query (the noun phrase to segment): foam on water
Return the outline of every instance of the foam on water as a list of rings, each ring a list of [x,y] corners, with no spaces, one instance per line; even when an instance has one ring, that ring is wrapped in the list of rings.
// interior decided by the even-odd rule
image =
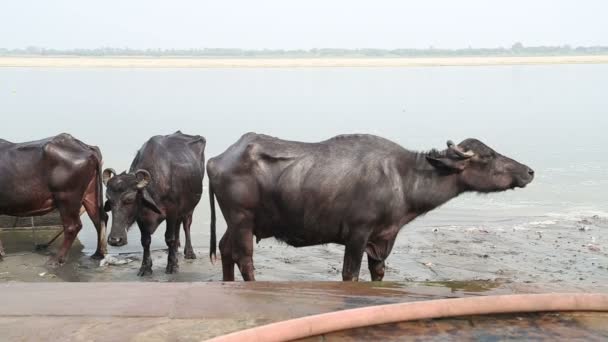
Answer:
[[[551,212],[546,214],[547,217],[555,218],[564,221],[579,221],[589,219],[596,221],[601,221],[605,222],[608,221],[608,212],[592,209],[578,208],[574,208],[569,211],[563,212]]]

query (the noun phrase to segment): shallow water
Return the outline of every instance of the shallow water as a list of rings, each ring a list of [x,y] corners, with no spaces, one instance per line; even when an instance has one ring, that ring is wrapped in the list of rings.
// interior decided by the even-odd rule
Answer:
[[[608,96],[608,65],[548,65],[536,66],[400,68],[212,69],[90,69],[0,68],[0,110],[3,120],[0,137],[13,141],[25,141],[67,132],[102,149],[106,166],[119,170],[127,169],[137,149],[153,134],[166,134],[178,130],[207,137],[207,157],[218,154],[248,130],[294,140],[319,141],[337,134],[356,132],[379,134],[416,151],[444,147],[447,139],[459,141],[468,137],[477,137],[500,152],[535,168],[537,176],[529,188],[484,196],[464,195],[405,227],[388,262],[387,280],[429,280],[509,278],[532,282],[539,273],[547,280],[554,274],[564,281],[599,281],[608,278],[606,269],[591,266],[608,266],[604,248],[608,215],[608,160],[604,151],[608,141]],[[343,247],[328,245],[297,250],[266,239],[257,246],[254,258],[259,280],[338,280],[340,273]],[[221,278],[220,268],[207,262],[209,208],[205,195],[194,216],[193,239],[199,260],[183,263],[182,272],[192,274],[176,280],[213,280]],[[172,280],[163,274],[164,244],[162,231],[154,236],[156,280]],[[93,253],[95,232],[87,218],[80,236],[84,254]],[[127,247],[109,249],[113,253],[140,253],[139,231],[132,229]],[[98,280],[88,268],[80,268],[64,280]],[[559,240],[566,240],[578,247],[563,250]],[[492,258],[495,249],[504,255]],[[220,234],[226,225],[219,223]]]

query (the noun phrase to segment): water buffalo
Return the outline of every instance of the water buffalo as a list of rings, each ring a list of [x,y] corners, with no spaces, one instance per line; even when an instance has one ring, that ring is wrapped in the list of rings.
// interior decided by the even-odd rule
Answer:
[[[92,258],[103,258],[106,252],[105,235],[107,216],[103,209],[103,193],[101,176],[102,154],[96,146],[90,146],[67,134],[61,134],[54,137],[36,141],[21,143],[13,143],[0,139],[0,214],[16,216],[37,216],[46,214],[56,209],[60,212],[64,235],[64,241],[57,255],[48,260],[52,267],[65,262],[69,250],[82,225],[80,218],[82,206],[86,210],[97,231],[97,248]]]
[[[185,258],[194,259],[196,257],[191,244],[190,233],[193,212],[202,194],[202,183],[204,175],[204,153],[206,142],[204,137],[187,135],[179,131],[170,135],[152,137],[141,147],[131,165],[129,173],[124,172],[118,176],[112,168],[103,171],[103,182],[107,186],[105,210],[112,212],[112,224],[107,243],[113,246],[121,246],[127,244],[127,231],[136,221],[141,232],[141,241],[144,251],[142,264],[138,276],[148,275],[152,273],[152,261],[150,255],[151,236],[162,222],[166,220],[165,240],[169,250],[166,273],[174,273],[178,271],[177,252],[180,226],[183,222],[186,237]]]
[[[343,135],[318,143],[294,142],[248,132],[220,155],[209,160],[207,166],[210,188],[211,214],[211,259],[216,259],[214,195],[227,222],[227,229],[219,243],[224,281],[234,281],[234,263],[238,266],[244,281],[254,281],[253,250],[253,236],[258,240],[273,237],[295,247],[333,243],[345,245],[342,275],[344,281],[358,281],[362,256],[366,251],[372,280],[379,281],[383,279],[386,259],[390,253],[399,230],[409,222],[464,192],[495,192],[525,186],[532,181],[534,174],[532,169],[498,153],[478,140],[468,139],[456,145],[449,141],[447,150],[422,153],[411,152],[388,140],[372,135]]]

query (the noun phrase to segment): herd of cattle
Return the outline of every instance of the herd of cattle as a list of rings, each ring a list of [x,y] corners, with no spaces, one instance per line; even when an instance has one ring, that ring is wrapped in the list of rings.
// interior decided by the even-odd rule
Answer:
[[[411,152],[386,139],[370,135],[342,135],[317,143],[294,142],[248,132],[223,153],[207,162],[211,211],[210,256],[213,262],[216,258],[216,199],[227,224],[227,230],[219,242],[224,281],[233,281],[235,263],[245,281],[254,280],[253,241],[273,237],[295,247],[333,243],[345,245],[342,280],[358,280],[363,254],[367,255],[369,270],[373,281],[383,280],[385,264],[401,227],[464,192],[496,192],[526,186],[535,177],[532,169],[496,152],[478,140],[468,139],[457,145],[448,140],[447,149],[424,152]],[[152,137],[138,151],[128,172],[118,173],[109,167],[102,171],[102,155],[97,147],[88,145],[68,134],[26,143],[13,143],[0,139],[0,214],[16,216],[37,216],[58,209],[63,225],[64,241],[58,253],[48,261],[53,265],[64,264],[68,252],[82,225],[80,217],[85,210],[97,229],[97,248],[92,258],[103,258],[107,252],[106,238],[107,212],[112,212],[112,224],[107,243],[118,247],[127,243],[127,230],[135,223],[139,226],[144,254],[139,276],[152,274],[150,251],[151,236],[162,222],[166,222],[165,239],[168,249],[167,273],[178,272],[177,252],[181,225],[185,233],[184,258],[196,258],[189,238],[193,212],[202,195],[205,166],[205,138],[177,132],[170,135]],[[102,203],[104,184],[106,188],[106,203]],[[0,241],[0,259],[5,254]]]

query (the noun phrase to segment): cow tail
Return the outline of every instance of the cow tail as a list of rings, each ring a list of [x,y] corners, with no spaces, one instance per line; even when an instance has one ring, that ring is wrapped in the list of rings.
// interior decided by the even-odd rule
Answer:
[[[215,201],[215,197],[213,189],[210,181],[209,184],[209,189],[210,211],[211,215],[210,226],[210,259],[213,264],[217,260],[216,251],[216,224]]]

